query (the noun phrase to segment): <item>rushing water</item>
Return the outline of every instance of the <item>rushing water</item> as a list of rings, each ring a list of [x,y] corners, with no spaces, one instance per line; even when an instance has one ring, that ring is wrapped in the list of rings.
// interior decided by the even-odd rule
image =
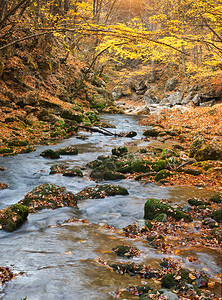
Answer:
[[[145,200],[150,197],[169,199],[176,203],[183,203],[192,196],[211,196],[211,192],[196,188],[183,187],[179,188],[163,187],[153,184],[144,184],[131,180],[119,180],[117,183],[127,188],[129,192],[129,196],[118,196],[99,199],[84,200],[78,204],[79,209],[67,208],[61,208],[53,211],[44,210],[28,216],[28,220],[20,229],[12,233],[0,232],[0,266],[7,266],[13,269],[24,273],[5,285],[0,292],[0,299],[11,300],[19,300],[26,297],[30,300],[47,300],[62,299],[66,300],[83,299],[107,300],[113,299],[112,292],[128,286],[141,283],[141,279],[133,278],[127,275],[122,276],[97,264],[95,259],[99,256],[110,261],[116,261],[120,260],[110,249],[123,242],[139,247],[143,255],[135,261],[158,267],[158,263],[163,257],[159,252],[148,246],[146,242],[136,242],[130,239],[126,240],[120,234],[106,230],[100,225],[107,224],[121,228],[135,221],[143,218],[143,211]],[[0,191],[0,209],[17,202],[37,185],[50,182],[62,186],[75,193],[86,187],[97,184],[90,180],[88,176],[82,178],[74,177],[65,177],[60,174],[49,175],[50,166],[56,163],[65,162],[73,167],[84,167],[86,163],[95,159],[102,154],[109,155],[112,148],[127,143],[145,145],[141,139],[144,128],[138,124],[140,117],[136,116],[116,115],[104,115],[105,119],[117,126],[111,132],[135,131],[139,134],[133,139],[109,137],[96,133],[81,133],[88,138],[84,140],[80,140],[75,137],[66,140],[55,146],[41,146],[34,152],[13,157],[0,157],[0,163],[6,170],[1,173],[1,182],[9,183],[9,188]],[[198,267],[207,269],[211,277],[219,273],[221,267],[219,256],[213,252],[184,250],[180,258],[184,259],[185,255],[196,255],[201,262]],[[40,156],[41,152],[48,148],[57,149],[74,144],[79,150],[79,156],[63,156],[57,160],[47,160]],[[78,222],[62,226],[53,226],[61,223],[71,217],[90,220],[89,224]],[[136,299],[132,296],[126,299]]]

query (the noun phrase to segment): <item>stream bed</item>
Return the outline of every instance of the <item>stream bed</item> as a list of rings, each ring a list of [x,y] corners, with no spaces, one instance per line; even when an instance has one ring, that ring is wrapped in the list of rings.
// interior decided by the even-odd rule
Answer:
[[[6,266],[13,270],[24,273],[0,288],[0,299],[11,300],[19,300],[27,297],[27,300],[52,300],[57,299],[72,300],[76,299],[97,300],[113,299],[113,292],[130,285],[141,284],[142,279],[119,274],[96,263],[96,257],[111,261],[122,261],[127,259],[119,258],[112,252],[112,248],[123,242],[141,249],[142,255],[132,261],[148,264],[154,267],[159,267],[159,262],[163,259],[164,255],[152,248],[144,241],[136,241],[132,239],[127,239],[117,232],[106,230],[105,223],[120,229],[138,220],[143,219],[144,205],[147,198],[169,199],[174,203],[185,204],[188,199],[194,196],[199,197],[210,197],[214,192],[194,187],[166,187],[151,183],[145,184],[132,180],[119,180],[114,182],[106,181],[102,183],[113,183],[126,187],[129,192],[129,196],[118,196],[101,199],[89,199],[78,203],[79,210],[67,207],[54,210],[44,210],[28,216],[28,220],[20,229],[12,233],[0,232],[0,266]],[[65,177],[60,174],[49,175],[50,168],[53,164],[65,162],[74,167],[83,167],[90,161],[95,159],[100,155],[110,155],[112,148],[121,146],[127,143],[143,146],[149,143],[142,140],[142,132],[146,129],[138,124],[141,117],[137,116],[115,115],[101,115],[103,119],[115,125],[117,129],[109,129],[115,133],[130,131],[137,131],[137,136],[131,139],[105,136],[98,133],[80,133],[86,137],[84,141],[73,137],[53,146],[39,146],[35,152],[9,157],[0,157],[0,166],[4,167],[5,171],[1,173],[1,181],[10,185],[7,189],[0,191],[0,209],[4,208],[19,201],[38,184],[51,183],[66,187],[68,191],[76,193],[87,187],[97,185],[87,175],[82,178],[76,177]],[[185,249],[179,254],[172,257],[185,261],[185,256],[196,256],[200,262],[196,267],[207,270],[209,276],[214,276],[221,272],[221,263],[220,256],[216,252],[202,249],[196,251]],[[79,149],[79,154],[75,156],[63,156],[57,160],[51,160],[41,157],[40,153],[46,149],[55,149],[72,145]],[[77,222],[55,227],[72,217],[76,218]],[[90,223],[82,223],[81,219],[87,219]],[[135,299],[135,296],[130,296],[126,299]],[[191,262],[186,267],[193,267]],[[153,282],[154,288],[157,283]]]

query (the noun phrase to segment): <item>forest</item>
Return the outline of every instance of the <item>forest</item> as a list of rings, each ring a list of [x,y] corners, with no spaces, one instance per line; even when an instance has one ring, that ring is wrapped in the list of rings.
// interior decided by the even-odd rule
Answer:
[[[176,300],[221,299],[222,289],[221,259],[222,229],[222,2],[215,0],[44,0],[0,0],[0,253],[0,299],[9,300],[68,299],[137,299]]]

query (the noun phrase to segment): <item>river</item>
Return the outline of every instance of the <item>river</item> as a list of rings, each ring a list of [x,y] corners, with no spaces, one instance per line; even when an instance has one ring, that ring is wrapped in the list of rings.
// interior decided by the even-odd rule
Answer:
[[[209,191],[193,187],[165,187],[154,184],[145,184],[132,180],[120,180],[116,183],[127,188],[129,192],[129,196],[118,196],[99,199],[84,200],[78,204],[79,209],[67,208],[62,208],[55,210],[44,210],[29,216],[27,222],[18,230],[12,233],[0,232],[0,266],[6,266],[23,273],[0,288],[0,299],[11,300],[19,300],[27,297],[28,300],[52,300],[56,299],[72,300],[76,299],[97,300],[113,299],[112,293],[118,289],[134,284],[141,284],[141,279],[118,274],[97,264],[95,259],[99,256],[103,259],[111,261],[122,261],[111,251],[113,247],[124,242],[130,245],[134,245],[142,251],[142,255],[133,262],[144,263],[157,267],[164,256],[156,250],[148,246],[146,242],[127,239],[117,232],[104,229],[103,225],[107,224],[120,229],[138,220],[142,219],[145,200],[151,197],[162,199],[169,199],[175,203],[186,203],[187,199],[193,196],[207,197],[213,194]],[[140,139],[145,128],[138,124],[141,117],[137,116],[115,115],[101,115],[105,120],[115,125],[117,129],[109,129],[113,132],[135,131],[139,134],[133,139],[104,136],[98,133],[80,133],[86,136],[87,140],[81,140],[74,137],[62,141],[58,144],[53,146],[39,146],[35,152],[9,157],[0,157],[0,166],[4,167],[5,171],[1,173],[1,181],[8,184],[10,188],[0,191],[0,209],[4,208],[21,200],[23,196],[39,184],[51,182],[60,186],[64,186],[70,191],[74,193],[81,191],[84,187],[95,186],[95,182],[90,180],[86,173],[83,178],[75,177],[65,177],[60,174],[49,175],[50,167],[57,162],[65,162],[74,167],[84,167],[86,163],[95,159],[100,155],[109,155],[112,148],[128,143],[141,146],[149,144]],[[187,250],[175,257],[184,260],[185,255],[195,255],[200,261],[198,268],[208,270],[209,277],[220,273],[221,264],[219,255],[213,251],[199,250],[194,253]],[[39,156],[42,151],[49,148],[56,149],[72,145],[79,149],[79,155],[73,156],[63,156],[57,160],[49,160]],[[70,217],[74,217],[78,220],[87,219],[90,223],[77,222],[61,226],[54,226],[61,224]],[[132,295],[126,299],[136,299]],[[104,183],[112,183],[108,181]]]

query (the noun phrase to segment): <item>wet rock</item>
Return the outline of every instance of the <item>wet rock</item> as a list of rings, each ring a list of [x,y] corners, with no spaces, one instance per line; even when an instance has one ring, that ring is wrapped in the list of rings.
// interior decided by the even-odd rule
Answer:
[[[33,189],[33,190],[26,195],[25,196],[20,202],[19,200],[19,204],[26,205],[28,208],[29,213],[33,213],[39,210],[46,209],[55,209],[61,207],[68,206],[73,207],[77,207],[77,200],[76,196],[72,193],[67,191],[65,187],[61,187],[53,184],[51,183],[47,183],[49,184],[42,184]]]
[[[181,220],[182,218],[187,221],[192,221],[192,218],[188,215],[166,203],[161,202],[160,200],[151,198],[146,201],[144,208],[144,219],[154,220],[152,219],[154,219],[159,215],[163,213],[172,217],[177,221]]]
[[[77,155],[78,153],[78,149],[72,146],[68,146],[68,147],[61,148],[56,151],[59,155]]]
[[[157,172],[159,172],[161,170],[165,169],[166,165],[166,161],[165,160],[161,160],[161,159],[157,161],[152,164],[152,169]]]
[[[221,203],[222,201],[222,194],[216,194],[211,197],[209,199],[210,202],[219,203]]]
[[[68,165],[61,164],[58,164],[51,166],[49,175],[50,174],[55,174],[60,173],[62,174],[67,170],[68,166]]]
[[[198,161],[213,160],[217,160],[222,159],[222,146],[220,146],[213,144],[208,144],[206,145],[200,149],[195,153],[194,158]]]
[[[179,300],[178,296],[174,293],[173,292],[161,289],[160,291],[163,291],[163,296],[166,297],[167,300]]]
[[[125,179],[125,175],[122,174],[117,172],[110,171],[106,171],[102,174],[102,178],[105,180],[116,180]],[[91,175],[93,175],[92,173]]]
[[[201,200],[194,198],[190,198],[192,199],[188,199],[188,203],[192,206],[200,206],[208,204],[208,203]]]
[[[200,150],[204,142],[203,138],[201,137],[199,137],[195,139],[191,145],[189,151],[189,157],[193,158],[197,151]]]
[[[210,227],[211,228],[213,228],[217,226],[218,225],[216,221],[217,220],[215,220],[211,218],[206,218],[205,220],[204,218],[203,225],[206,225]]]
[[[48,149],[44,151],[39,155],[45,158],[52,159],[56,159],[60,158],[60,156],[57,151],[55,151],[51,149]]]
[[[173,156],[177,156],[176,152],[172,150],[166,148],[164,149],[163,150],[160,157],[162,160],[166,160],[164,159],[169,158]]]
[[[172,175],[171,172],[170,172],[167,170],[163,169],[161,170],[156,174],[154,178],[156,180],[154,181],[159,181],[164,179]]]
[[[140,253],[140,252],[137,248],[133,247],[130,247],[126,245],[119,245],[115,247],[112,250],[119,256],[125,257],[129,258],[138,256]]]
[[[154,128],[150,128],[150,129],[145,130],[143,133],[144,136],[149,137],[157,137],[159,135],[159,131],[158,130]]]
[[[167,274],[163,276],[161,280],[161,286],[165,288],[169,289],[173,288],[176,284],[176,282],[174,278],[173,274]]]
[[[80,192],[76,194],[77,199],[79,200],[92,199],[105,198],[109,196],[122,195],[128,195],[128,192],[126,188],[116,185],[104,184],[106,185],[98,185],[94,188],[92,187],[86,188]]]
[[[124,155],[128,153],[128,151],[127,147],[120,147],[116,148],[113,148],[112,151],[112,155],[118,156],[119,157]]]
[[[62,118],[70,120],[75,121],[78,123],[82,122],[83,120],[83,116],[82,114],[78,114],[73,111],[70,109],[64,109],[61,114],[61,116]]]
[[[222,220],[222,209],[218,209],[218,210],[213,211],[210,216],[212,218],[218,222],[221,222]]]
[[[137,136],[137,133],[135,131],[131,131],[127,133],[126,132],[125,137],[130,137],[131,138]]]
[[[14,204],[0,211],[0,229],[4,230],[5,231],[12,232],[16,230],[27,220],[28,212],[28,207],[25,205],[18,204]]]
[[[187,168],[181,168],[177,171],[183,172],[187,174],[193,175],[196,176],[200,175],[202,172],[200,169],[195,169],[189,168],[185,167]]]
[[[81,170],[79,169],[74,168],[72,169],[68,169],[63,172],[63,176],[72,177],[77,177],[75,176],[82,177],[83,177],[83,174]]]

